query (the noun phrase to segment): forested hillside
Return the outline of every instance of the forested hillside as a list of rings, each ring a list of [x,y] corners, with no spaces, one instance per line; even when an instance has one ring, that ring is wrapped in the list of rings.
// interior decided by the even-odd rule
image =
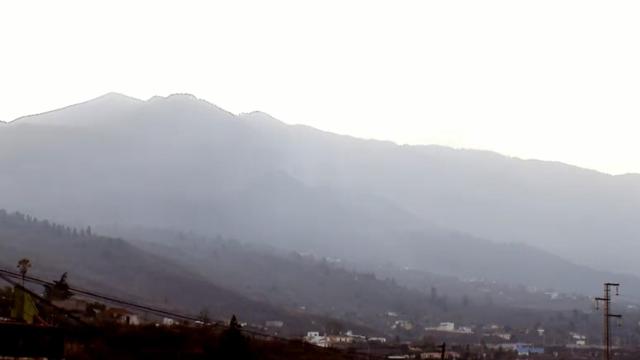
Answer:
[[[568,298],[554,304],[542,293],[536,295],[519,288],[500,287],[489,283],[463,283],[454,279],[429,274],[401,271],[393,276],[407,278],[398,280],[352,270],[348,264],[297,253],[285,253],[280,250],[221,238],[213,239],[190,234],[165,231],[135,230],[120,230],[132,241],[96,235],[92,229],[77,230],[24,215],[0,211],[0,266],[12,269],[19,258],[28,257],[34,265],[31,273],[55,280],[64,272],[68,273],[70,283],[168,309],[178,310],[193,314],[206,309],[213,318],[226,319],[231,314],[237,314],[241,319],[259,325],[268,320],[284,320],[287,333],[300,335],[309,330],[333,332],[352,330],[368,334],[381,334],[411,338],[422,337],[423,328],[447,320],[478,326],[494,322],[525,328],[548,322],[561,329],[569,328],[571,318],[561,314],[577,312],[585,315],[581,322],[572,326],[587,330],[590,323],[599,320],[597,314],[587,315],[584,311],[590,307],[588,298]],[[515,306],[514,295],[533,300],[532,306]],[[399,320],[410,321],[413,325],[411,331],[392,327]],[[486,291],[494,292],[495,298],[487,298]],[[414,284],[413,290],[400,284]]]
[[[261,324],[268,320],[283,319],[291,331],[302,331],[317,321],[323,324],[329,320],[315,319],[311,316],[298,315],[269,304],[252,300],[217,285],[195,272],[168,259],[145,252],[123,240],[95,235],[88,229],[78,230],[45,221],[40,221],[23,214],[10,214],[0,209],[0,265],[6,269],[13,269],[18,260],[28,257],[33,265],[31,273],[51,279],[56,279],[66,271],[71,284],[171,310],[177,310],[195,315],[206,310],[213,319],[227,320],[233,314],[237,314],[245,321]]]

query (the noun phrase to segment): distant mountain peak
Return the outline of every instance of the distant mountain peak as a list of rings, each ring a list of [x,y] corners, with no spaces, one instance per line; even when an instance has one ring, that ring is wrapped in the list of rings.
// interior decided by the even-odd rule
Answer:
[[[110,92],[92,99],[60,108],[40,113],[25,116],[15,119],[10,123],[31,124],[62,125],[70,126],[83,125],[87,125],[86,119],[93,116],[97,113],[111,112],[114,109],[125,109],[145,103],[141,100],[115,92]],[[60,118],[56,115],[64,111],[66,115],[64,118]],[[103,111],[97,110],[99,108]]]
[[[192,94],[188,93],[173,93],[166,97],[169,98],[180,98],[194,100],[200,100],[199,98]]]
[[[126,95],[120,93],[114,92],[109,92],[105,94],[91,100],[86,101],[79,104],[81,104],[88,103],[98,101],[123,101],[142,102],[142,100]]]
[[[126,113],[144,106],[169,105],[173,107],[196,109],[207,111],[213,110],[226,116],[236,116],[216,105],[189,93],[174,93],[167,96],[153,96],[146,101],[116,92],[109,92],[95,98],[60,108],[17,118],[10,123],[51,125],[62,126],[85,126],[102,121],[110,121]]]
[[[205,101],[192,94],[188,93],[174,93],[167,96],[164,96],[156,95],[148,99],[147,102],[151,102],[150,103],[159,101],[168,100],[179,100],[200,101]]]

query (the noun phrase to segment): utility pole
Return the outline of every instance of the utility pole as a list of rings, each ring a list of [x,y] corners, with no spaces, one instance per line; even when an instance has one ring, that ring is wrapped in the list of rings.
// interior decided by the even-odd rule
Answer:
[[[610,318],[615,318],[619,319],[623,317],[618,314],[613,314],[610,312],[611,306],[611,289],[615,288],[617,297],[619,294],[619,288],[620,284],[616,283],[604,283],[604,297],[601,298],[599,297],[596,298],[596,309],[601,302],[603,305],[603,334],[604,356],[604,360],[611,360],[611,356],[610,351],[611,347],[610,334],[611,334],[610,327]]]

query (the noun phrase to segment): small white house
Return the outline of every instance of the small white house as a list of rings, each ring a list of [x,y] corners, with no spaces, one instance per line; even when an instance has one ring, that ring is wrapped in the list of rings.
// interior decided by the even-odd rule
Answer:
[[[329,347],[329,342],[327,337],[325,336],[321,336],[319,332],[312,331],[307,333],[303,340],[306,342],[316,346],[325,348]]]
[[[454,322],[441,322],[438,327],[438,330],[441,331],[446,331],[451,332],[455,331],[455,326]]]
[[[425,330],[428,331],[433,331],[453,333],[460,334],[473,334],[474,332],[472,327],[468,326],[459,326],[457,329],[454,322],[441,322],[438,326],[434,327],[426,327]]]

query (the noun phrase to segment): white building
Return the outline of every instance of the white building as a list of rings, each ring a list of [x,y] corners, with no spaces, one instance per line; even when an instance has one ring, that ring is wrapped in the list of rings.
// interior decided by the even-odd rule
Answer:
[[[313,345],[325,348],[329,347],[329,342],[326,336],[321,336],[319,332],[308,332],[304,339],[303,338],[304,341]]]
[[[461,326],[456,329],[454,322],[441,322],[438,326],[434,327],[426,327],[425,330],[428,331],[436,331],[453,333],[462,334],[473,334],[473,329],[468,326]]]
[[[587,345],[586,336],[578,333],[572,332],[571,331],[570,335],[575,345],[580,346],[585,346]]]

